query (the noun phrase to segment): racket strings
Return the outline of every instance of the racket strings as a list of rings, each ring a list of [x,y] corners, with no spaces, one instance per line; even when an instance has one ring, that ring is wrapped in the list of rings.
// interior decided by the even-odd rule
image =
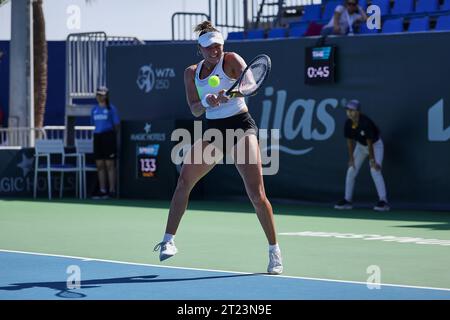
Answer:
[[[269,67],[269,62],[265,59],[261,59],[253,62],[247,70],[242,79],[239,86],[239,91],[244,95],[250,95],[258,90],[264,79],[268,71]]]

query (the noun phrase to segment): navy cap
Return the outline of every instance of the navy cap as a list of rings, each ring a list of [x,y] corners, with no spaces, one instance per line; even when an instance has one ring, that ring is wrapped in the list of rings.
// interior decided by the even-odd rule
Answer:
[[[349,101],[348,101],[346,105],[346,109],[354,110],[359,111],[360,111],[361,107],[361,105],[359,101],[357,100],[351,100]]]

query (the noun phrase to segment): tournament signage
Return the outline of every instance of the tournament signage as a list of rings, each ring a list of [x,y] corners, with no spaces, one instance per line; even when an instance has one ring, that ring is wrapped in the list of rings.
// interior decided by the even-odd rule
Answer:
[[[6,149],[0,149],[0,197],[33,197],[34,175],[34,149],[30,148],[16,150]],[[64,174],[64,194],[67,196],[74,196],[76,183],[75,177],[74,173]],[[38,197],[47,197],[48,184],[46,173],[39,173],[37,183]],[[59,191],[60,179],[61,174],[53,172],[51,176],[52,182],[52,193]]]

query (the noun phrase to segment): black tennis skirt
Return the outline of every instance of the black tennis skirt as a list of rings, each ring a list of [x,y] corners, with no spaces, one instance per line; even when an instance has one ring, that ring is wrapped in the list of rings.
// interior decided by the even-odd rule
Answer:
[[[240,129],[244,130],[247,133],[258,135],[258,128],[255,121],[252,117],[249,112],[245,112],[227,118],[217,119],[207,119],[207,129],[217,129],[223,134],[224,138],[226,134],[226,129],[231,129],[235,130]]]

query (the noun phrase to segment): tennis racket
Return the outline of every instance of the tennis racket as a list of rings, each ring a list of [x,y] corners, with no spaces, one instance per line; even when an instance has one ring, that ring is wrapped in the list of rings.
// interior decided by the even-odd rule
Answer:
[[[245,97],[256,95],[258,91],[262,86],[267,78],[270,72],[271,68],[271,62],[270,57],[264,54],[261,54],[254,58],[245,69],[240,76],[232,86],[226,91],[225,95],[233,97],[238,93]]]

